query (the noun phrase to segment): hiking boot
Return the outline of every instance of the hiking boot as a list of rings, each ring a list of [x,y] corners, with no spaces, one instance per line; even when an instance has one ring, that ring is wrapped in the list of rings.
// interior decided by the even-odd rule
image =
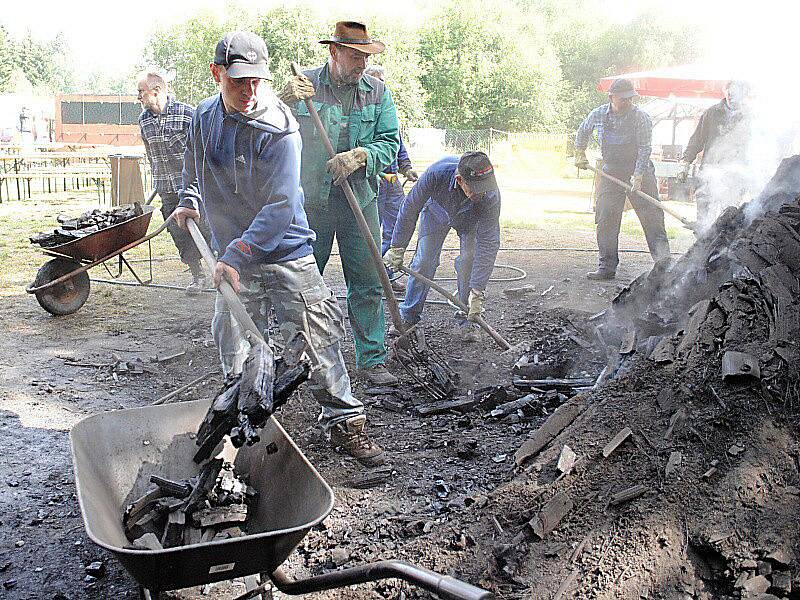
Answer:
[[[386,459],[382,448],[370,439],[364,430],[366,422],[366,415],[358,415],[336,424],[330,430],[330,442],[333,447],[341,447],[344,452],[353,457],[366,467],[373,467],[386,464]]]
[[[190,263],[189,267],[192,277],[192,282],[187,286],[186,291],[188,295],[196,295],[201,293],[205,284],[205,273],[199,263]]]
[[[377,387],[388,386],[395,386],[399,384],[399,379],[394,375],[382,364],[377,364],[372,366],[363,368],[359,370],[359,373],[366,377],[370,384]]]
[[[598,269],[598,270],[590,272],[586,274],[587,279],[592,280],[598,280],[602,281],[613,280],[616,274],[613,270],[602,269]]]

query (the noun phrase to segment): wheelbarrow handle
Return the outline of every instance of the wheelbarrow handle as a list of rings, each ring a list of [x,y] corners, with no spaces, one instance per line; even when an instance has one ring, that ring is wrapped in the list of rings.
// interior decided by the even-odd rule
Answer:
[[[406,331],[403,323],[398,304],[391,286],[391,282],[384,267],[382,257],[357,200],[347,179],[340,184],[343,191],[356,220],[360,232],[369,249],[372,261],[380,280],[393,324],[402,334]],[[308,97],[304,102],[315,127],[330,158],[334,157],[336,153],[333,147],[312,100]],[[291,62],[292,73],[297,76],[301,74],[300,66],[295,62]]]
[[[332,572],[302,580],[291,580],[280,567],[269,577],[280,591],[289,595],[299,595],[391,578],[398,578],[437,595],[441,600],[489,600],[495,597],[492,593],[450,576],[445,576],[430,570],[397,560],[386,560]],[[255,597],[246,595],[236,600]]]
[[[469,309],[458,297],[439,285],[434,281],[403,265],[400,270],[409,275],[414,277],[435,290],[463,312],[468,313]],[[478,317],[476,321],[481,328],[504,350],[508,350],[512,348],[511,344],[506,340],[482,317]]]
[[[687,228],[696,232],[696,223],[689,221],[673,210],[666,206],[659,200],[640,190],[634,190],[632,186],[621,180],[605,172],[601,169],[588,165],[588,169],[601,176],[621,186],[629,193],[635,193],[640,197],[647,201],[652,205],[664,211],[677,219]]]
[[[230,284],[223,278],[218,288],[231,312],[240,325],[258,339],[264,341],[263,336],[253,321],[239,297]],[[212,275],[216,269],[217,261],[208,246],[195,220],[191,218],[186,218],[186,224],[196,246]]]

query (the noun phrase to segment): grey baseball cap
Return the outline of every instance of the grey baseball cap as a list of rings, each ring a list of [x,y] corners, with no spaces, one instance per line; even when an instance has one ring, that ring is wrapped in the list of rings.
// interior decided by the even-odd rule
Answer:
[[[214,63],[225,67],[229,76],[233,78],[258,78],[272,81],[272,76],[268,67],[269,54],[265,42],[256,34],[246,31],[228,32],[218,43],[215,50]]]

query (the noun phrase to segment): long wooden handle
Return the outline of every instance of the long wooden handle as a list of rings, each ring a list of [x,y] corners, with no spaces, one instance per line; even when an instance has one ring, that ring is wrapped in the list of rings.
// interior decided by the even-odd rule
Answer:
[[[468,313],[469,309],[458,297],[439,285],[434,281],[420,274],[405,266],[401,266],[399,269],[409,275],[414,277],[432,288],[465,313]],[[500,346],[504,350],[509,350],[512,346],[493,328],[487,323],[483,317],[479,317],[475,322]]]
[[[218,289],[222,294],[225,301],[240,326],[246,331],[250,332],[258,339],[264,341],[263,336],[246,310],[245,306],[239,298],[237,294],[226,280],[222,279]],[[206,242],[196,222],[191,218],[187,218],[186,223],[189,231],[197,248],[201,254],[212,276],[216,268],[217,262]]]
[[[393,324],[401,332],[405,334],[405,330],[397,301],[394,295],[389,277],[384,267],[382,257],[357,200],[348,181],[344,179],[341,186],[350,207],[355,217],[359,230],[369,249],[373,264],[378,274]],[[330,158],[334,157],[336,153],[326,132],[312,100],[308,97],[304,102]],[[291,68],[294,75],[301,75],[300,67],[292,61]]]
[[[588,169],[619,185],[629,192],[633,192],[647,201],[651,204],[678,219],[687,229],[694,230],[696,224],[686,219],[676,212],[666,206],[659,200],[640,190],[633,190],[632,186],[613,176],[590,165],[589,164]]]

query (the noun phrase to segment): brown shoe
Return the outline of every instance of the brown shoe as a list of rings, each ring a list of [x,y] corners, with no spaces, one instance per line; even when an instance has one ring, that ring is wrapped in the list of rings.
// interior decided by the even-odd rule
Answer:
[[[371,385],[380,387],[385,386],[395,386],[399,385],[399,379],[394,375],[382,364],[378,364],[358,370],[360,375],[364,375]]]
[[[386,464],[386,459],[382,448],[370,439],[364,430],[366,422],[366,415],[358,415],[336,424],[330,429],[330,441],[332,446],[342,448],[344,452],[355,458],[364,466],[371,467]]]

